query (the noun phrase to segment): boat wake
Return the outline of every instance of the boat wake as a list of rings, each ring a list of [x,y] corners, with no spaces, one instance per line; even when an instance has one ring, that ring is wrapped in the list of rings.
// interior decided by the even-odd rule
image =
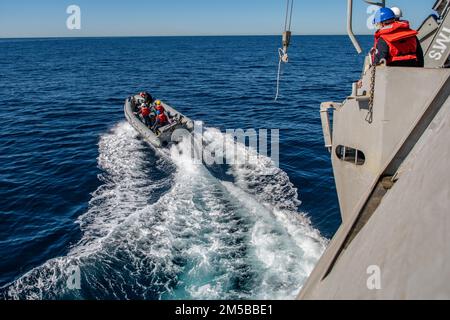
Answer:
[[[229,178],[224,180],[214,174],[215,168],[193,162],[188,151],[190,142],[184,141],[168,150],[153,152],[146,143],[138,139],[137,134],[128,123],[122,122],[100,138],[98,164],[103,173],[99,177],[102,184],[92,195],[88,211],[77,219],[83,235],[80,241],[72,247],[66,256],[55,258],[30,271],[3,289],[3,295],[9,299],[283,299],[294,298],[324,250],[327,242],[311,225],[309,219],[298,211],[297,191],[290,182],[286,173],[274,166],[269,158],[258,156],[255,164],[220,166]],[[215,129],[207,128],[202,139],[211,148],[233,145],[241,154],[254,152]],[[78,270],[80,277],[79,289],[68,286],[68,279],[72,279],[74,270]]]

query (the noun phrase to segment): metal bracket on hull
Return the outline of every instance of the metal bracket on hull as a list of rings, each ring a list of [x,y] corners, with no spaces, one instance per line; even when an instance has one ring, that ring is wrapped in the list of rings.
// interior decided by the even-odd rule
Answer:
[[[332,145],[332,137],[330,121],[329,116],[329,109],[337,109],[343,106],[341,105],[343,104],[332,102],[325,102],[321,104],[320,111],[322,126],[324,139],[325,141],[325,146],[331,153]]]

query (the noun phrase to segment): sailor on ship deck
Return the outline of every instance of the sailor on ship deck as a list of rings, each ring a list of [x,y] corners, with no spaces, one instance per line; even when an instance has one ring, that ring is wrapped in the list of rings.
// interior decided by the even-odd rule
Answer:
[[[411,29],[408,21],[400,19],[402,15],[400,9],[396,16],[393,10],[386,8],[381,8],[375,13],[374,23],[378,28],[375,34],[375,42],[374,47],[371,51],[373,64],[377,65],[385,61],[387,66],[420,67],[424,67],[424,57],[422,48],[420,42],[417,37],[418,32]]]

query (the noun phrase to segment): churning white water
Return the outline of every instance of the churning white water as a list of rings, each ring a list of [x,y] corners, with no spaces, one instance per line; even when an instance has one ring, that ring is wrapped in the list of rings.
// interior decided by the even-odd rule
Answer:
[[[83,234],[80,241],[72,247],[67,255],[53,259],[27,273],[6,288],[8,298],[149,299],[294,299],[325,248],[326,242],[304,214],[298,211],[299,202],[297,191],[289,181],[287,174],[275,166],[269,158],[256,155],[258,160],[253,164],[222,166],[230,180],[218,178],[207,166],[194,162],[188,151],[191,143],[186,140],[166,151],[154,151],[138,137],[133,128],[123,121],[100,138],[98,164],[103,173],[99,177],[102,184],[92,195],[88,211],[77,219]],[[234,140],[216,129],[209,128],[204,131],[203,142],[213,149],[227,145],[232,146],[240,153],[255,153],[243,145],[235,144]],[[80,290],[67,287],[67,280],[72,274],[78,268],[80,276]]]

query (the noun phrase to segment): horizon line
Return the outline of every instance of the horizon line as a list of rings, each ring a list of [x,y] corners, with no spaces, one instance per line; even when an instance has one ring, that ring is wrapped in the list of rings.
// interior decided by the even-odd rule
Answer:
[[[85,39],[94,38],[151,38],[174,37],[277,37],[282,37],[278,34],[235,34],[213,35],[203,35],[197,34],[195,35],[100,35],[78,36],[22,36],[0,37],[0,40],[14,40],[25,39],[23,40],[32,39],[76,39],[87,38]],[[338,34],[295,34],[292,36],[349,36],[343,32]],[[358,34],[355,36],[374,36],[371,34]]]

